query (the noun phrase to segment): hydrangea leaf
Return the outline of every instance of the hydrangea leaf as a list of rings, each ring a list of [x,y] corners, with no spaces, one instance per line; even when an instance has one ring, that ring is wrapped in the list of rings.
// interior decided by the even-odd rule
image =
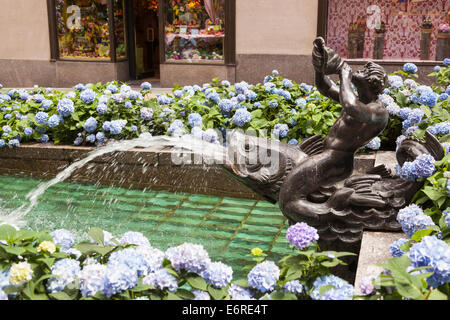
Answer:
[[[288,292],[287,293],[282,291],[274,291],[270,296],[272,300],[297,300],[297,298],[295,294]]]
[[[208,293],[215,299],[213,300],[220,300],[227,295],[227,291],[226,288],[222,288],[218,289],[213,287],[212,285],[208,285],[207,288]]]
[[[92,240],[101,245],[104,246],[104,234],[103,230],[99,228],[94,227],[89,230],[88,234],[92,239]]]
[[[183,289],[178,289],[175,293],[179,298],[187,300],[190,300],[195,298],[195,295],[191,292],[187,290]]]
[[[0,240],[4,240],[8,241],[12,240],[15,236],[17,231],[16,230],[15,228],[9,225],[0,225]]]
[[[198,290],[206,291],[207,289],[207,284],[205,280],[202,277],[198,276],[189,276],[191,277],[187,277],[187,281],[190,286],[195,289],[200,289]]]
[[[234,284],[244,288],[248,288],[250,287],[248,283],[248,280],[246,279],[240,279],[233,282],[233,284]]]

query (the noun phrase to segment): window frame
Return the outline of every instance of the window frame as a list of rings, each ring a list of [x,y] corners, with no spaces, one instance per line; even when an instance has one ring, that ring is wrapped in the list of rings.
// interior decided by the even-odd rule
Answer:
[[[357,59],[345,58],[345,60],[350,62],[355,63],[367,61],[375,61],[378,63],[385,65],[396,65],[403,64],[409,61],[414,61],[415,64],[419,66],[434,66],[441,63],[441,61],[431,60],[422,60],[418,61],[414,59],[405,60],[397,59],[379,59],[367,58]],[[327,43],[328,19],[328,8],[329,0],[318,0],[317,36],[320,36],[324,38],[326,45]]]
[[[127,56],[118,59],[116,55],[116,38],[114,20],[114,5],[113,0],[107,0],[108,19],[109,35],[110,59],[86,59],[64,58],[60,58],[59,47],[59,40],[57,35],[56,16],[56,0],[47,0],[47,6],[49,27],[50,45],[50,55],[51,61],[86,62],[93,63],[91,62],[100,63],[114,63],[128,60],[128,45],[124,46],[127,48]],[[124,24],[127,25],[127,11],[126,13],[127,8],[126,4],[127,0],[124,0]],[[125,33],[126,43],[128,43],[128,39]]]
[[[159,3],[159,29],[160,51],[160,64],[171,64],[185,66],[193,65],[220,66],[235,66],[236,62],[236,0],[226,0],[225,5],[225,20],[224,53],[224,63],[200,62],[174,62],[166,60],[165,28],[164,16],[165,18],[167,11],[166,1],[160,0]]]

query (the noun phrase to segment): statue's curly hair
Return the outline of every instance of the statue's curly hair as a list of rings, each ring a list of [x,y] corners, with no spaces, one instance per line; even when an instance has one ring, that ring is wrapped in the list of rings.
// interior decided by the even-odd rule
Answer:
[[[370,88],[372,89],[374,93],[379,94],[381,94],[385,88],[388,81],[388,78],[384,68],[377,64],[373,62],[368,62],[365,66],[365,67],[368,71],[368,75],[367,79],[369,83]]]

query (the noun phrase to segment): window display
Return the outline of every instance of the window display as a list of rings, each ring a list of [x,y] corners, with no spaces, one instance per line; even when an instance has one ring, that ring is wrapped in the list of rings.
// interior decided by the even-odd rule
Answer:
[[[416,60],[432,60],[441,61],[446,57],[450,56],[450,1],[443,0],[328,0],[327,45],[334,49],[339,55],[352,59]]]
[[[225,0],[166,0],[165,35],[165,49],[166,61],[171,62],[210,62],[224,63],[225,16]]]
[[[116,55],[117,59],[125,58],[127,57],[126,46],[126,34],[125,23],[124,0],[113,0],[114,8],[114,19],[115,37],[115,41]]]
[[[57,33],[59,46],[59,56],[63,59],[95,59],[110,60],[109,32],[107,0],[56,0]]]

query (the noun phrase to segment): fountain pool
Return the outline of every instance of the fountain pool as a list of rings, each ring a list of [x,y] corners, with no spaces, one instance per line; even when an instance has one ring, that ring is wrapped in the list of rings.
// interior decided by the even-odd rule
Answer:
[[[252,248],[259,247],[267,253],[270,259],[276,261],[283,256],[292,252],[285,237],[288,224],[277,205],[273,205],[265,201],[182,193],[172,193],[163,191],[139,190],[89,184],[80,184],[61,182],[52,186],[40,197],[38,202],[27,215],[26,227],[36,231],[63,228],[70,230],[80,241],[88,239],[87,233],[91,227],[99,227],[117,236],[129,231],[138,231],[147,236],[153,247],[163,250],[187,242],[202,244],[208,252],[213,261],[224,261],[234,268],[234,277],[244,276],[248,270],[243,270],[244,266],[252,263],[251,257],[246,256]],[[28,202],[26,195],[37,188],[43,181],[35,179],[12,176],[0,176],[0,208],[4,211],[12,211]]]

